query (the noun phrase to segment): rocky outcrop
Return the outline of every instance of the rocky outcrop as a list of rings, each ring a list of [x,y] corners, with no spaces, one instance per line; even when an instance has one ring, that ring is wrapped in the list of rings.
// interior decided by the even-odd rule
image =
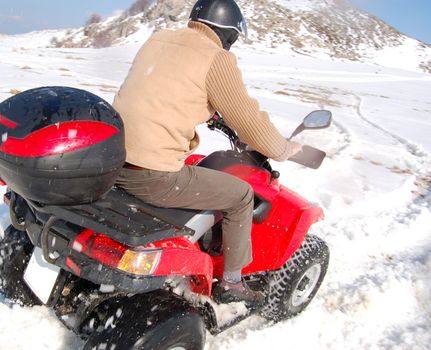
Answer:
[[[352,60],[365,60],[380,50],[390,47],[396,47],[402,45],[407,37],[381,20],[353,7],[348,0],[237,0],[241,7],[247,19],[250,33],[249,43],[259,42],[269,47],[276,47],[282,44],[287,44],[296,52],[307,55],[322,54],[337,58]],[[55,46],[78,47],[101,47],[120,44],[131,34],[137,31],[143,25],[149,26],[155,31],[165,28],[173,28],[184,25],[195,1],[185,0],[157,0],[145,11],[133,16],[123,14],[100,23],[91,24],[72,33],[60,41],[54,42]],[[429,72],[431,65],[431,46],[418,42],[418,48],[424,58],[420,64],[421,69]]]

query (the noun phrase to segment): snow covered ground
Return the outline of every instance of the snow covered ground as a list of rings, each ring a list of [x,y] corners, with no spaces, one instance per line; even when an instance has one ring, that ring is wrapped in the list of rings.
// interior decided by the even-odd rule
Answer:
[[[299,348],[303,350],[328,349],[346,350],[351,349],[431,349],[431,198],[431,75],[417,72],[363,64],[300,56],[282,48],[253,50],[244,46],[236,50],[250,92],[272,116],[274,122],[287,137],[307,113],[314,109],[324,108],[333,111],[334,123],[330,129],[303,133],[298,139],[327,151],[328,157],[319,170],[305,169],[293,163],[272,163],[282,173],[281,182],[310,200],[319,203],[325,210],[327,218],[312,230],[327,241],[331,251],[331,261],[328,274],[317,296],[305,312],[295,318],[273,325],[256,315],[214,338],[208,334],[206,350],[270,348],[274,349]],[[26,37],[0,37],[0,101],[10,97],[15,90],[21,91],[38,86],[63,85],[86,89],[110,101],[124,78],[138,46],[134,45],[104,49],[54,49],[38,48],[37,40]],[[43,307],[24,308],[7,304],[0,295],[0,350],[13,349],[79,350],[83,343],[56,319],[52,312]],[[203,127],[199,130],[204,141],[197,152],[206,153],[228,146],[227,140]],[[7,208],[0,204],[0,224],[7,224]]]

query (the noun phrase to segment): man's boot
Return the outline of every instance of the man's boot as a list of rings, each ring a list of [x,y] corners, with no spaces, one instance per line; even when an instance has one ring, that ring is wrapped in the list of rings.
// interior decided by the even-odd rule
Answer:
[[[244,280],[236,283],[223,280],[215,286],[212,294],[214,300],[218,303],[244,302],[250,306],[259,306],[263,304],[265,300],[264,295],[260,292],[254,291],[248,286]]]

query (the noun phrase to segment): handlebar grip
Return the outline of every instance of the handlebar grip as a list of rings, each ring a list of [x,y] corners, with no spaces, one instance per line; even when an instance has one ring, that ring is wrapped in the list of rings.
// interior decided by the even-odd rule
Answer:
[[[289,160],[310,168],[315,169],[319,168],[323,161],[326,156],[325,152],[310,146],[304,145],[302,148],[302,152],[296,154],[288,159]]]

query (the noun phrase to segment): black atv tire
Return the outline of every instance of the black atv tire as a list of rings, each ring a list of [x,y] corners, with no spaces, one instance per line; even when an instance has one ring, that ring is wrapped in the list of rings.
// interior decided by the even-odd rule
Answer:
[[[100,304],[87,319],[82,329],[88,333],[89,324],[94,330],[90,335],[83,350],[119,349],[124,350],[166,350],[175,348],[189,350],[202,350],[205,342],[205,328],[203,319],[200,314],[183,299],[178,296],[162,291],[158,291],[147,295],[136,295],[132,297],[116,297]]]
[[[40,301],[27,285],[24,280],[23,276],[34,248],[26,232],[20,231],[11,226],[4,231],[4,237],[0,239],[0,293],[13,302],[26,306],[41,305]]]
[[[323,280],[327,270],[329,261],[329,249],[325,242],[317,236],[311,235],[307,235],[301,246],[287,262],[283,267],[269,274],[269,289],[267,297],[267,303],[261,311],[261,315],[276,322],[292,317],[300,313],[307,307],[317,292]]]

